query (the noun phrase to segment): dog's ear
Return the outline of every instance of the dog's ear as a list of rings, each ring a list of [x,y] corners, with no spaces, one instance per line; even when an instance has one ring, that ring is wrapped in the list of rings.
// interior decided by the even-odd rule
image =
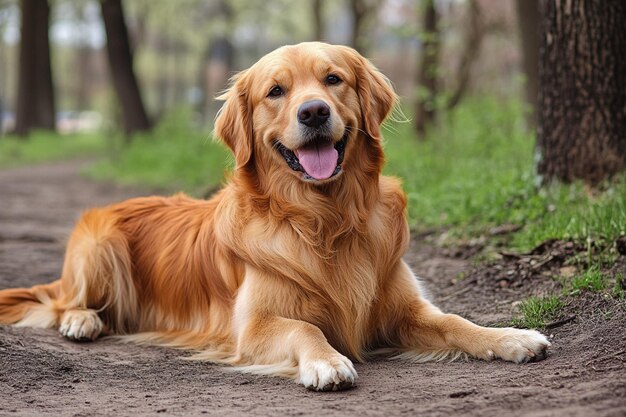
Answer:
[[[251,108],[248,95],[247,80],[246,72],[245,71],[236,75],[233,79],[231,87],[223,94],[216,98],[225,101],[216,118],[215,125],[215,133],[231,150],[235,156],[236,168],[242,167],[248,164],[252,158],[253,148],[253,136],[251,116]]]
[[[356,87],[361,107],[362,115],[362,127],[372,139],[381,140],[380,126],[391,111],[397,105],[398,97],[392,87],[390,82],[370,61],[363,57],[356,51],[351,48],[345,47],[346,54],[356,77]]]

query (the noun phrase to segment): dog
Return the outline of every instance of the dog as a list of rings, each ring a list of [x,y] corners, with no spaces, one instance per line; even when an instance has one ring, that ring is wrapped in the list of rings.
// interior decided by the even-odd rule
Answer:
[[[138,198],[83,213],[68,242],[61,278],[52,284],[0,291],[0,323],[57,329],[66,338],[82,342],[110,334],[138,343],[150,343],[200,351],[194,357],[237,366],[244,371],[289,377],[310,389],[322,391],[348,389],[356,384],[357,374],[352,361],[362,362],[378,351],[392,352],[400,357],[420,361],[469,356],[487,360],[498,358],[519,363],[544,359],[550,342],[536,330],[480,327],[456,315],[443,313],[426,299],[414,274],[402,259],[410,239],[406,216],[406,199],[398,180],[380,175],[384,160],[380,126],[399,100],[387,79],[367,60],[349,47],[312,42],[278,48],[235,77],[215,122],[215,133],[234,154],[235,167],[224,187],[208,200],[196,200],[183,195]]]

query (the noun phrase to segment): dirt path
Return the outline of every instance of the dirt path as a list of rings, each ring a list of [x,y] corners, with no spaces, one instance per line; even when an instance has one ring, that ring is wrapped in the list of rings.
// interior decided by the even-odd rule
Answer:
[[[603,416],[626,416],[625,318],[621,313],[598,317],[581,313],[577,320],[552,330],[553,347],[549,359],[539,363],[518,365],[496,361],[489,363],[479,361],[421,364],[384,361],[355,365],[360,377],[358,387],[350,391],[335,393],[314,393],[283,379],[237,374],[213,364],[183,361],[179,351],[117,344],[109,341],[81,344],[66,341],[54,331],[0,327],[0,415],[108,416],[129,415],[219,415],[272,416],[287,415],[370,416],[419,415],[450,416],[462,415]],[[139,190],[89,182],[79,177],[80,163],[73,162],[0,171],[0,288],[24,286],[51,281],[60,274],[65,239],[81,210],[141,194]],[[424,280],[435,301],[448,311],[462,314],[482,324],[510,319],[512,303],[520,296],[519,292],[482,290],[479,281],[469,291],[452,284],[451,279],[471,267],[469,262],[446,252],[415,242],[407,258]]]

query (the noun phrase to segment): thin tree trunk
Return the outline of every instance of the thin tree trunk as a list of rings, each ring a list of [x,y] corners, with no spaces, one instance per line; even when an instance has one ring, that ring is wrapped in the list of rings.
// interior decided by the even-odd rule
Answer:
[[[127,28],[124,16],[121,0],[101,0],[101,6],[107,39],[107,50],[112,79],[116,93],[122,109],[122,115],[125,132],[128,136],[135,132],[149,130],[151,126],[143,104],[138,83],[133,68],[133,61]]]
[[[4,136],[4,112],[5,89],[7,84],[6,80],[6,76],[8,69],[6,63],[7,59],[5,57],[5,47],[4,42],[0,42],[0,137]],[[3,29],[0,25],[0,32]]]
[[[538,173],[546,180],[556,179],[568,182],[580,178],[593,185],[625,169],[626,162],[626,2],[619,0],[546,0],[543,22],[542,45],[540,53],[538,127],[537,149],[539,154]]]
[[[464,47],[456,77],[457,83],[447,103],[447,109],[453,109],[461,100],[468,88],[471,74],[471,67],[479,55],[485,32],[485,28],[481,18],[480,8],[476,0],[469,0],[468,21],[465,37]]]
[[[235,49],[231,41],[234,24],[235,12],[230,2],[223,0],[219,0],[213,17],[225,23],[222,27],[221,31],[207,43],[206,48],[199,72],[200,84],[202,86],[204,99],[199,104],[201,107],[200,111],[205,121],[213,120],[222,104],[214,99],[227,85],[229,76],[233,73],[235,62]],[[207,15],[207,19],[211,17]]]
[[[438,71],[440,42],[439,38],[440,36],[438,28],[438,18],[434,0],[425,0],[423,10],[422,52],[417,81],[418,87],[418,94],[415,113],[415,127],[420,136],[424,133],[429,125],[435,120],[436,114],[436,105],[435,101],[438,91]]]
[[[540,31],[540,26],[541,16],[539,10],[539,0],[517,0],[518,21],[522,51],[522,61],[524,73],[526,77],[525,94],[525,98],[530,108],[527,117],[528,126],[534,129],[536,126],[536,113],[538,93],[539,65],[539,52],[541,40]]]
[[[323,8],[324,0],[312,0],[312,10],[313,32],[313,39],[317,41],[322,41],[324,37],[323,33],[324,33]]]
[[[22,22],[18,72],[19,76],[17,97],[15,134],[25,137],[32,128],[55,130],[55,122],[54,93],[50,58],[50,50],[48,34],[50,8],[47,0],[22,0]]]
[[[75,52],[75,66],[77,73],[76,72],[75,101],[75,106],[76,110],[84,110],[88,108],[89,104],[90,82],[89,78],[91,63],[92,51],[88,45],[81,45]]]
[[[378,1],[360,0],[350,0],[349,4],[351,13],[353,18],[353,22],[350,40],[350,45],[363,55],[367,55],[367,49],[368,45],[365,38],[365,29],[368,18],[377,10]]]

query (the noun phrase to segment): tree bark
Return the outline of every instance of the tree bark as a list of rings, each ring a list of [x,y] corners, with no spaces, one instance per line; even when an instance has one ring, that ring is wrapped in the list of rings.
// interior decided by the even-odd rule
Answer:
[[[423,17],[422,46],[421,62],[419,66],[418,78],[417,82],[418,88],[418,93],[415,114],[415,127],[418,134],[422,135],[430,124],[435,120],[436,114],[436,105],[435,101],[438,93],[438,71],[440,47],[440,36],[438,26],[438,15],[435,6],[435,0],[423,0]]]
[[[150,130],[151,125],[146,113],[133,67],[133,56],[131,50],[128,33],[123,11],[121,0],[101,0],[101,7],[107,39],[107,51],[110,69],[114,87],[122,109],[122,116],[125,132],[128,137],[135,132]]]
[[[541,17],[539,9],[539,0],[516,0],[517,8],[518,22],[522,52],[522,62],[524,73],[526,78],[525,93],[525,98],[529,108],[527,115],[527,122],[528,126],[534,129],[536,126],[536,113],[538,93],[539,67],[539,52],[541,40],[540,31],[540,25]]]
[[[323,0],[312,0],[312,11],[313,33],[313,39],[317,41],[322,41],[324,36],[323,6],[324,2]]]
[[[22,0],[21,5],[21,40],[18,72],[19,76],[17,97],[15,133],[20,136],[26,136],[32,128],[55,130],[55,117],[54,92],[50,59],[50,50],[48,33],[50,8],[47,0]]]
[[[569,182],[579,178],[593,185],[623,170],[626,165],[626,2],[619,0],[546,0],[542,31],[542,47],[540,51],[538,126],[537,136],[538,172],[546,182],[555,179]]]

